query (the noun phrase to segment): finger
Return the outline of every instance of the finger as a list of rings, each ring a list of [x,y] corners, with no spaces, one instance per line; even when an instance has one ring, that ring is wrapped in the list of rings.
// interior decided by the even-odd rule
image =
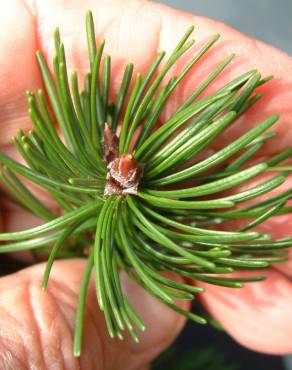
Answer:
[[[254,350],[274,354],[284,354],[292,351],[292,325],[291,304],[292,282],[291,266],[292,256],[290,251],[290,257],[288,262],[279,263],[274,265],[275,271],[259,271],[254,273],[244,272],[233,274],[229,277],[238,276],[242,277],[257,274],[266,276],[267,280],[263,282],[246,284],[245,288],[236,290],[204,284],[206,291],[201,297],[204,304],[209,311],[223,326],[230,335],[242,344]],[[280,239],[291,235],[291,214],[272,217],[254,229],[258,232],[268,233],[272,238]],[[257,200],[265,200],[291,189],[291,177],[283,185]],[[223,230],[239,230],[248,220],[232,220],[222,225]],[[260,178],[250,182],[236,189],[236,192],[241,192],[268,179],[271,175],[265,175]],[[254,201],[245,202],[244,206],[253,204]]]
[[[36,61],[33,55],[37,47],[36,26],[35,19],[32,15],[25,1],[12,0],[9,4],[5,2],[0,3],[0,70],[0,79],[1,83],[0,94],[0,104],[1,144],[7,144],[11,142],[11,138],[21,126],[24,130],[31,125],[27,112],[27,104],[25,94],[26,89],[35,89],[41,86],[41,80]]]
[[[202,284],[207,290],[201,297],[203,302],[209,311],[224,327],[228,333],[240,343],[254,350],[272,354],[284,354],[292,352],[292,317],[291,313],[292,301],[292,282],[277,271],[265,271],[267,280],[263,282],[246,284],[245,288],[239,289],[225,288]],[[242,273],[241,271],[240,276],[249,276],[256,273]],[[263,273],[257,272],[258,275]]]
[[[213,34],[218,32],[222,33],[222,39],[191,72],[189,76],[173,95],[163,117],[169,115],[192,91],[223,57],[233,50],[237,52],[236,61],[214,82],[214,88],[217,88],[238,74],[256,66],[265,74],[274,74],[275,80],[268,85],[264,100],[259,104],[257,109],[250,112],[244,121],[240,121],[224,136],[237,135],[250,125],[271,113],[279,112],[283,115],[279,125],[280,139],[268,146],[268,151],[278,151],[283,147],[290,146],[290,122],[292,118],[290,103],[292,96],[292,63],[291,58],[283,53],[247,37],[220,23],[200,17],[178,11],[161,5],[145,2],[128,1],[124,2],[114,0],[94,2],[77,0],[60,2],[56,1],[35,3],[28,1],[14,0],[0,4],[1,15],[0,58],[1,71],[0,76],[0,117],[1,129],[0,146],[8,143],[19,127],[26,129],[32,125],[27,117],[27,107],[24,93],[26,89],[35,89],[42,85],[35,57],[35,49],[43,49],[47,57],[51,61],[53,53],[52,33],[56,25],[60,26],[67,53],[69,69],[76,69],[81,76],[89,69],[84,28],[84,15],[87,9],[92,8],[96,22],[97,39],[106,38],[106,51],[112,55],[112,97],[116,95],[120,84],[123,68],[126,62],[133,61],[138,71],[145,72],[157,51],[163,49],[169,53],[190,24],[196,23],[195,37],[198,45],[196,50]],[[9,155],[16,158],[15,149],[5,148]],[[50,199],[46,193],[37,191],[47,203]],[[178,72],[186,62],[185,58],[172,73]],[[21,59],[21,68],[15,68],[19,63]],[[224,145],[224,139],[219,142]]]
[[[264,75],[273,74],[275,79],[264,88],[265,96],[255,109],[251,109],[243,125],[241,120],[226,134],[225,138],[239,134],[257,121],[272,113],[279,112],[283,116],[277,127],[280,134],[278,145],[269,147],[268,151],[280,150],[288,146],[291,140],[291,123],[292,114],[290,102],[292,97],[292,64],[291,57],[264,44],[249,38],[221,23],[175,10],[160,4],[144,1],[119,1],[115,0],[94,2],[88,1],[55,1],[35,2],[32,7],[28,1],[26,6],[20,6],[16,16],[12,5],[4,5],[2,16],[5,20],[3,34],[17,37],[13,51],[4,49],[8,41],[0,42],[1,58],[6,62],[3,75],[10,78],[5,78],[2,85],[6,98],[0,102],[10,101],[10,111],[4,110],[0,117],[8,128],[3,131],[2,143],[8,142],[11,132],[12,122],[16,123],[15,111],[22,117],[27,114],[23,104],[18,110],[15,97],[22,94],[25,86],[32,88],[40,84],[34,55],[36,47],[43,49],[48,59],[52,59],[53,52],[52,33],[55,26],[59,24],[67,53],[69,69],[76,69],[80,75],[88,70],[88,62],[84,29],[84,15],[87,9],[92,8],[96,25],[97,39],[106,38],[106,52],[112,56],[112,96],[116,95],[121,79],[123,68],[127,61],[132,61],[140,72],[144,72],[159,49],[170,52],[190,24],[196,24],[195,36],[198,47],[215,33],[222,33],[222,39],[218,44],[194,69],[173,95],[164,115],[169,115],[191,92],[214,67],[220,61],[230,52],[236,52],[237,58],[215,82],[212,89],[217,88],[242,72],[257,67]],[[14,74],[15,56],[23,55],[25,62],[31,66],[28,75],[24,67],[17,77],[17,86],[12,88],[9,81]],[[19,23],[14,20],[22,18],[21,37],[14,32]],[[176,68],[181,70],[184,59]],[[14,0],[17,5],[20,1]]]
[[[82,355],[80,360],[73,357],[73,333],[77,299],[81,277],[84,267],[84,260],[72,260],[70,261],[58,261],[54,265],[47,292],[43,292],[40,287],[45,265],[39,265],[23,270],[18,273],[1,278],[0,283],[0,313],[1,317],[0,330],[0,367],[18,369],[30,368],[45,369],[103,369],[114,370],[118,369],[133,370],[138,370],[147,364],[172,342],[181,329],[185,320],[179,315],[170,310],[150,296],[141,288],[124,276],[122,278],[126,294],[145,322],[147,329],[141,336],[141,342],[138,346],[128,338],[123,342],[109,338],[102,314],[97,306],[95,288],[92,280],[88,292],[85,320],[85,329]],[[186,303],[180,302],[181,307],[187,308]]]
[[[118,1],[100,2],[92,8],[97,25],[96,30],[98,41],[102,38],[108,40],[105,51],[113,57],[113,70],[116,80],[113,87],[114,94],[116,94],[121,78],[121,65],[128,60],[133,61],[137,71],[145,72],[158,50],[171,51],[190,24],[196,24],[195,38],[199,47],[212,35],[218,32],[222,34],[222,39],[203,61],[196,66],[193,71],[172,96],[166,109],[164,118],[170,115],[194,89],[214,68],[221,61],[231,52],[236,52],[237,58],[213,85],[213,90],[223,85],[239,74],[251,68],[258,67],[263,74],[274,74],[275,80],[265,88],[265,97],[261,104],[248,115],[248,122],[239,122],[232,131],[227,133],[226,139],[238,134],[269,114],[277,112],[282,113],[282,121],[277,128],[283,133],[279,150],[283,147],[290,145],[286,137],[290,135],[287,117],[291,118],[291,110],[290,103],[291,99],[292,65],[291,59],[283,53],[247,37],[223,24],[200,17],[178,11],[165,6],[143,1],[139,2],[133,1],[123,2]],[[65,38],[71,68],[76,69],[81,72],[87,69],[87,62],[78,56],[86,54],[86,43],[84,42],[83,21],[73,8],[66,16],[56,19]],[[44,4],[44,9],[38,9],[41,19],[45,21],[45,14],[52,13],[61,14],[60,3],[56,1]],[[43,31],[40,35],[40,44],[50,36],[53,25],[50,18],[44,25]],[[177,73],[186,61],[184,57],[171,73]],[[48,59],[52,59],[52,48],[45,48]],[[72,18],[80,29],[72,33]],[[86,10],[88,3],[83,1],[82,8],[78,4],[78,10]]]
[[[272,239],[277,240],[291,236],[292,222],[291,212],[287,214],[279,215],[275,215],[252,229],[261,233],[269,234]],[[247,207],[272,198],[282,193],[289,191],[292,187],[292,178],[290,175],[283,184],[269,192],[252,200],[246,201],[242,204],[240,204],[236,207]],[[223,193],[223,196],[239,193],[245,191],[270,179],[276,175],[269,173],[260,176],[235,189]],[[216,226],[222,229],[231,231],[239,230],[249,222],[252,221],[249,219],[239,219],[235,220],[227,220],[222,225]],[[273,266],[278,270],[283,272],[287,276],[292,277],[292,255],[291,250],[288,250],[288,261],[274,264]],[[289,207],[292,203],[292,201],[290,200],[286,202],[285,206]]]

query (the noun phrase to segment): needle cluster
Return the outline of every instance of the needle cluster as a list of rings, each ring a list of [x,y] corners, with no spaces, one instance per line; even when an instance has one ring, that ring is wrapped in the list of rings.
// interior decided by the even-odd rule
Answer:
[[[80,87],[76,72],[68,79],[64,46],[60,39],[59,30],[55,31],[55,52],[52,75],[41,51],[36,52],[46,91],[28,92],[29,115],[35,128],[27,133],[21,132],[12,140],[27,165],[22,165],[0,152],[2,166],[1,179],[9,190],[11,200],[42,219],[44,224],[28,230],[0,234],[0,253],[33,250],[48,254],[48,261],[43,280],[43,289],[47,287],[51,269],[56,258],[86,257],[88,262],[81,285],[76,318],[74,353],[79,357],[81,350],[85,303],[90,275],[94,271],[98,303],[103,312],[110,336],[123,339],[125,330],[138,342],[140,331],[145,329],[143,322],[123,292],[118,271],[123,270],[147,291],[170,308],[201,324],[208,322],[207,315],[185,311],[176,304],[175,298],[192,300],[205,290],[191,282],[201,282],[238,289],[246,282],[261,281],[265,276],[244,278],[228,275],[235,271],[242,270],[265,269],[272,263],[287,260],[287,248],[292,245],[292,237],[274,240],[269,235],[251,230],[271,217],[292,212],[286,204],[292,194],[291,189],[263,199],[258,198],[284,183],[291,168],[285,161],[291,157],[291,148],[267,160],[254,164],[252,160],[264,144],[277,134],[270,129],[278,119],[277,115],[271,116],[211,155],[204,155],[205,150],[231,125],[261,98],[257,88],[269,81],[256,70],[248,71],[208,96],[200,97],[214,80],[233,59],[234,55],[227,56],[168,119],[161,123],[161,114],[174,90],[216,42],[220,36],[214,35],[176,76],[168,77],[170,69],[195,43],[190,37],[194,27],[189,28],[167,59],[165,52],[159,52],[144,75],[134,73],[133,64],[126,65],[116,101],[110,101],[111,56],[103,56],[104,42],[96,43],[92,14],[88,12],[86,24],[90,71],[85,77],[84,86]],[[63,211],[61,215],[54,214],[28,189],[27,180],[46,190]],[[267,172],[271,175],[241,191],[237,187]],[[239,220],[240,227],[232,231],[222,231],[229,220]],[[184,278],[180,282],[165,276],[161,271],[170,271]]]

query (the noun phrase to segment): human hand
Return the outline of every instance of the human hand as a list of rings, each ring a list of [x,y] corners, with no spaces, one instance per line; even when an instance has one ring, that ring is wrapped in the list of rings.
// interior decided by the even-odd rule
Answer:
[[[286,55],[247,37],[219,23],[173,10],[164,6],[147,2],[125,1],[50,1],[36,2],[15,0],[1,5],[0,40],[0,121],[3,125],[0,143],[4,151],[15,157],[14,149],[9,145],[10,139],[19,127],[26,129],[30,127],[24,93],[26,89],[36,89],[42,84],[35,58],[35,49],[42,49],[50,62],[53,53],[52,32],[55,26],[59,25],[67,53],[69,69],[75,69],[80,76],[87,70],[86,45],[84,33],[84,14],[89,8],[93,11],[96,22],[97,39],[106,38],[106,50],[112,57],[112,68],[114,77],[111,94],[113,98],[117,92],[125,62],[132,61],[138,70],[143,73],[158,50],[170,51],[189,25],[195,23],[197,28],[195,34],[198,45],[211,35],[218,32],[222,34],[222,40],[204,59],[174,94],[164,114],[169,115],[190,92],[197,83],[213,69],[215,65],[229,53],[235,51],[238,57],[215,82],[213,88],[219,87],[240,73],[256,67],[265,75],[274,74],[274,81],[261,89],[265,94],[264,98],[230,130],[225,134],[225,140],[230,140],[230,136],[238,136],[250,126],[273,113],[281,113],[281,119],[276,128],[279,134],[275,145],[263,148],[262,156],[268,156],[289,146],[291,141],[292,131],[289,125],[292,115],[289,105],[292,100],[292,59]],[[34,266],[19,273],[0,279],[1,338],[0,342],[1,366],[20,369],[28,367],[47,368],[118,369],[139,369],[146,364],[173,340],[185,321],[148,296],[144,291],[125,279],[125,288],[146,323],[147,330],[142,336],[142,344],[136,345],[128,341],[124,343],[110,340],[107,336],[104,323],[96,302],[93,283],[89,290],[84,345],[80,362],[72,357],[72,332],[74,324],[74,315],[83,262],[76,260],[59,262],[54,265],[47,293],[40,292],[40,283],[44,269],[43,265]],[[212,313],[238,341],[254,349],[272,353],[285,353],[292,350],[292,316],[290,312],[292,297],[291,267],[288,262],[267,273],[268,281],[249,285],[241,291],[209,286],[202,300]],[[2,214],[3,227],[6,231],[29,226],[36,221],[11,207]],[[265,224],[265,230],[278,237],[289,234],[291,217],[282,216]],[[43,200],[46,194],[40,194]],[[276,228],[280,224],[281,230]]]

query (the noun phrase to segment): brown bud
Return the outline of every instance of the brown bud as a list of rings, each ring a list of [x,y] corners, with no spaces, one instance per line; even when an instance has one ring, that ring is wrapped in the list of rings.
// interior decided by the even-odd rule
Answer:
[[[104,158],[107,163],[109,163],[113,160],[118,157],[118,151],[119,141],[117,136],[113,131],[111,127],[106,123],[105,125],[104,132],[104,143],[103,141],[104,149]]]
[[[120,190],[119,194],[136,194],[137,192],[139,181],[142,174],[142,170],[141,167],[130,154],[125,154],[120,157],[115,159],[109,163],[108,167],[109,171],[107,177],[106,193],[116,194],[117,192],[117,186]],[[109,195],[111,194],[104,194]]]

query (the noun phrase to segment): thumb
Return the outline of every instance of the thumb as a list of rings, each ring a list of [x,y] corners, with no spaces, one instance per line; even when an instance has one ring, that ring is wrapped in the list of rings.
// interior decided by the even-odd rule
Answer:
[[[43,292],[41,288],[42,275],[44,271],[44,264],[37,265],[7,276],[0,279],[0,368],[23,369],[27,368],[48,369],[83,369],[112,370],[116,369],[133,370],[144,370],[153,358],[166,348],[176,337],[184,325],[184,319],[157,301],[123,274],[121,278],[125,292],[145,323],[146,331],[140,335],[141,340],[139,344],[132,342],[130,338],[126,338],[123,342],[109,338],[103,316],[97,304],[94,282],[91,281],[88,292],[85,316],[83,350],[80,358],[73,358],[73,338],[75,314],[81,278],[85,265],[83,260],[77,260],[55,262],[47,291]],[[186,309],[187,303],[181,302],[181,306]]]

